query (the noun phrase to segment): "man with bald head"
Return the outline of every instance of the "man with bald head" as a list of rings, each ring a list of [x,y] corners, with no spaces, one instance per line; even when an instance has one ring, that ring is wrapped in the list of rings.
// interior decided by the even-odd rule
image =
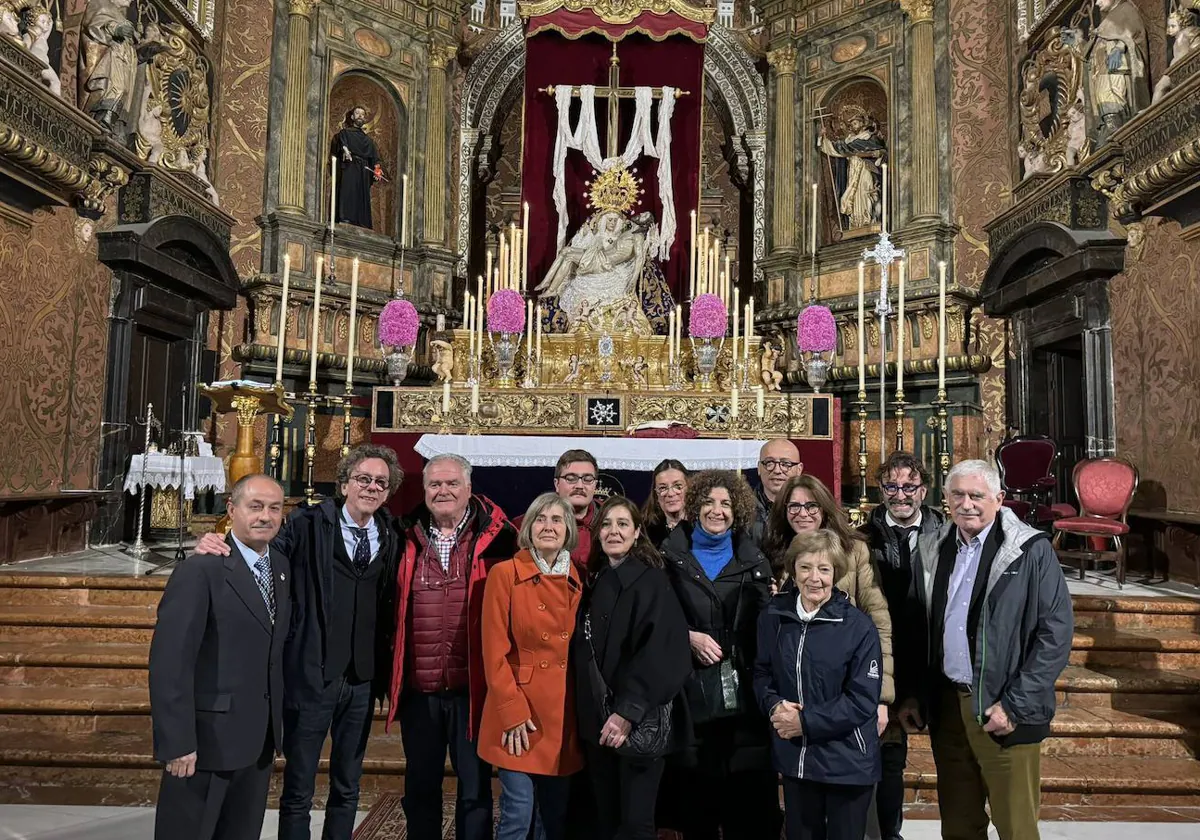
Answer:
[[[761,540],[764,532],[769,514],[776,497],[790,478],[802,474],[803,467],[797,447],[787,438],[778,438],[767,441],[760,451],[758,466],[760,485],[756,491],[756,521],[754,531],[755,537]]]

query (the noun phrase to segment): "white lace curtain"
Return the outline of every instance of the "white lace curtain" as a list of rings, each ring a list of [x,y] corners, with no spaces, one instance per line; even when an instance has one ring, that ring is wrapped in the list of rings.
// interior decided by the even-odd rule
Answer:
[[[592,167],[600,173],[618,166],[631,167],[642,153],[659,160],[658,184],[662,215],[657,256],[660,261],[667,261],[675,236],[677,223],[673,195],[671,157],[671,123],[675,102],[675,87],[664,86],[661,91],[657,140],[652,135],[653,88],[642,86],[635,88],[635,116],[629,139],[622,156],[607,159],[602,157],[597,130],[595,110],[595,85],[580,86],[581,111],[576,126],[571,128],[569,115],[572,85],[558,85],[555,90],[558,112],[558,120],[553,165],[554,184],[553,197],[558,218],[557,247],[560,251],[565,243],[568,224],[565,179],[565,162],[568,148],[581,150]]]

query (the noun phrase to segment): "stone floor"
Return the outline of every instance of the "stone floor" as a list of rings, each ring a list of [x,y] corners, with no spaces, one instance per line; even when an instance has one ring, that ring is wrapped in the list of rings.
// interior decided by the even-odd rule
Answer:
[[[145,808],[0,805],[0,840],[150,840],[153,836],[153,809]],[[1151,836],[1158,840],[1194,840],[1197,836],[1196,822],[1178,822],[1179,813],[1165,815],[1172,822],[1085,822],[1043,821],[1040,826],[1042,840],[1125,840],[1130,836]],[[904,832],[906,840],[937,840],[941,837],[937,820],[908,819]],[[276,839],[277,811],[268,811],[261,840]],[[313,815],[313,838],[319,838],[323,815],[317,811]],[[367,815],[363,812],[359,816],[359,823]],[[1191,819],[1200,820],[1200,814]],[[994,828],[990,835],[995,838]]]
[[[125,552],[121,546],[103,546],[72,554],[31,560],[0,566],[5,573],[39,573],[64,575],[121,576],[168,575],[171,567],[167,565],[174,557],[174,544],[161,547],[151,546],[151,554],[139,562]],[[1127,598],[1183,597],[1200,599],[1200,588],[1191,584],[1172,581],[1147,585],[1136,583],[1134,577],[1129,578],[1123,589],[1119,589],[1111,575],[1088,573],[1086,581],[1079,581],[1076,571],[1066,570],[1070,592],[1074,595],[1105,596],[1119,595]]]

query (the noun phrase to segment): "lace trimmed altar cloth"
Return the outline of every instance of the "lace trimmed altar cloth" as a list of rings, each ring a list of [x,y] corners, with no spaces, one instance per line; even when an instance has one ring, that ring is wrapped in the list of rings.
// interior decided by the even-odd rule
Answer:
[[[221,458],[213,456],[188,456],[183,459],[183,481],[180,480],[180,456],[163,453],[151,453],[147,455],[138,454],[132,456],[123,491],[133,494],[138,492],[143,485],[155,489],[168,489],[179,488],[182,482],[185,499],[192,500],[197,490],[213,490],[218,493],[224,493],[226,484],[225,467]],[[143,465],[145,472],[143,480]]]
[[[424,434],[414,447],[415,451],[427,459],[439,454],[454,454],[465,458],[475,467],[555,467],[560,454],[568,449],[583,448],[594,455],[601,470],[650,471],[665,458],[677,459],[693,470],[714,469],[743,470],[757,468],[759,452],[766,440],[680,439],[568,436],[482,435],[446,435]]]

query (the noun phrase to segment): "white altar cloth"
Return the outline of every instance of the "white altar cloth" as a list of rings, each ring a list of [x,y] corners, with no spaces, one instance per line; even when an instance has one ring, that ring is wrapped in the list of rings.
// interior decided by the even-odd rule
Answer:
[[[464,457],[475,467],[515,466],[520,467],[555,467],[559,456],[566,450],[581,448],[593,454],[602,470],[650,471],[663,460],[669,458],[678,460],[692,470],[713,469],[754,469],[757,465],[759,451],[766,440],[748,440],[647,438],[570,436],[478,435],[446,435],[424,434],[417,443],[414,450],[427,459],[439,454],[455,454]]]
[[[125,493],[136,493],[141,489],[143,478],[143,460],[145,468],[145,486],[157,489],[178,488],[180,484],[180,457],[163,453],[151,453],[147,455],[137,454],[132,456],[124,485]],[[221,458],[213,456],[189,456],[183,459],[184,472],[183,481],[184,499],[194,499],[196,490],[211,489],[218,493],[225,492],[225,468]]]

